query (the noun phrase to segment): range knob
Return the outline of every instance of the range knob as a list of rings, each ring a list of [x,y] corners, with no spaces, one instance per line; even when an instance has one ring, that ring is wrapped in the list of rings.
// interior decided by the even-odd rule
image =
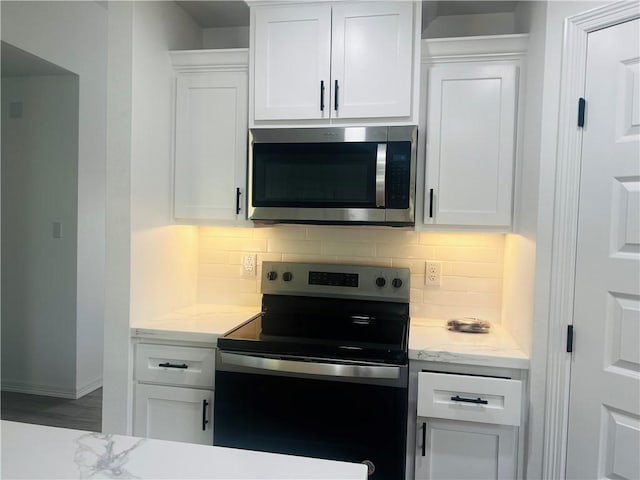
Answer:
[[[375,281],[377,287],[383,287],[386,285],[386,281],[384,277],[377,277]]]
[[[399,278],[394,278],[392,281],[392,286],[395,288],[400,288],[403,284],[402,280]]]
[[[283,279],[286,283],[287,282],[291,281],[293,277],[291,272],[287,272],[283,273]]]
[[[269,271],[267,274],[267,279],[271,281],[272,281],[276,280],[278,276],[276,271]]]

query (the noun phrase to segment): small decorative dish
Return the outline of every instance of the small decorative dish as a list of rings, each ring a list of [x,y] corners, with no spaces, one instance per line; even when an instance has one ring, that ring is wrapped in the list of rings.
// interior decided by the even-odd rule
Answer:
[[[488,333],[490,329],[491,325],[489,322],[473,317],[463,317],[465,318],[452,319],[447,322],[447,326],[448,330],[470,333]]]

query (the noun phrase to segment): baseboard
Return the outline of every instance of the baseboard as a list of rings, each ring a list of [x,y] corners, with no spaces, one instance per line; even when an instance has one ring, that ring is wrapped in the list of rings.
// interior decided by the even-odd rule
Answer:
[[[97,389],[102,387],[103,381],[102,376],[101,376],[93,380],[80,387],[76,387],[76,399],[88,394],[92,392]]]
[[[57,386],[18,382],[6,380],[2,380],[1,387],[2,391],[38,395],[72,399],[77,399],[93,391],[102,386],[102,378],[98,378],[77,389],[73,389],[61,388]]]

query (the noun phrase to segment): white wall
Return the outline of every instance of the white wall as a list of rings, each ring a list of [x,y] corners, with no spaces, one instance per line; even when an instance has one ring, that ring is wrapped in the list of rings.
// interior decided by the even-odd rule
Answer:
[[[203,29],[203,48],[211,49],[218,48],[249,48],[249,27],[222,27],[220,28],[209,28]]]
[[[78,133],[78,77],[69,76],[39,76],[2,78],[2,283],[2,390],[76,398],[76,309]],[[9,105],[13,103],[22,105],[22,114],[17,118],[9,117]],[[52,222],[61,222],[61,238],[53,238]]]
[[[538,216],[536,236],[535,287],[533,302],[532,341],[530,379],[530,396],[529,435],[526,470],[528,479],[536,479],[542,477],[542,449],[545,427],[544,422],[546,369],[547,363],[547,344],[549,335],[560,335],[564,332],[552,332],[548,330],[549,293],[552,236],[557,142],[562,47],[563,43],[563,22],[568,17],[592,9],[608,2],[556,1],[552,1],[547,3],[543,75],[543,90],[539,101],[541,106],[540,158],[539,167]]]
[[[503,34],[526,33],[516,30],[515,15],[511,12],[505,12],[501,13],[460,15],[438,16],[422,31],[422,38],[437,38]]]
[[[105,356],[110,362],[105,368],[103,430],[116,433],[131,433],[131,374],[130,323],[195,301],[197,269],[197,227],[171,225],[172,179],[172,152],[171,127],[173,90],[171,65],[168,51],[175,49],[194,49],[202,47],[202,32],[196,23],[172,2],[115,2],[109,5],[110,48],[109,67],[109,97],[111,110],[109,116],[109,165],[107,189],[109,201],[107,216],[109,230],[106,325],[105,330]]]
[[[76,369],[76,391],[83,392],[100,385],[102,373],[102,334],[104,314],[105,187],[106,135],[106,82],[107,10],[95,2],[1,2],[2,39],[19,48],[60,66],[78,75],[79,79],[78,185],[77,279],[76,332],[78,355]]]

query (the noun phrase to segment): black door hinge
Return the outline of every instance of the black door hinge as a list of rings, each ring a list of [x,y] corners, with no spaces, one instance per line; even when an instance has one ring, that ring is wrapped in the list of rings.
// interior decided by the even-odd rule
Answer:
[[[580,127],[584,127],[585,111],[586,102],[584,98],[580,97],[582,98],[579,98],[578,107],[578,126]]]
[[[574,340],[573,325],[568,325],[567,330],[566,351],[569,353],[573,352],[573,342]]]

